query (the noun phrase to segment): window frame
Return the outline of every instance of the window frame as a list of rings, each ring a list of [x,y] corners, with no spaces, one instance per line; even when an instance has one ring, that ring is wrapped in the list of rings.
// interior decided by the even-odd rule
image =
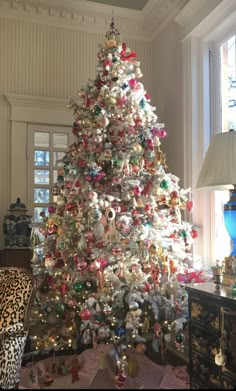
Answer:
[[[211,137],[221,131],[221,119],[220,80],[220,57],[219,48],[222,42],[235,32],[236,18],[235,0],[218,1],[214,4],[208,0],[193,0],[175,20],[183,27],[182,47],[183,51],[183,77],[184,99],[183,105],[184,131],[184,185],[192,187],[194,206],[191,221],[195,226],[199,234],[193,245],[194,256],[199,259],[203,268],[215,264],[218,255],[215,249],[216,228],[215,217],[215,191],[199,191],[195,188],[197,180]],[[198,21],[195,26],[190,26],[193,20]],[[208,10],[211,4],[213,9]]]
[[[72,128],[74,119],[72,110],[68,109],[69,100],[64,99],[22,95],[12,94],[5,94],[5,97],[10,106],[11,136],[11,164],[10,173],[11,177],[10,184],[10,204],[16,201],[17,197],[20,197],[23,203],[25,203],[30,214],[32,215],[33,211],[33,206],[32,201],[29,197],[28,188],[28,180],[29,176],[28,169],[28,160],[30,152],[28,146],[27,138],[29,125],[34,124],[59,127],[63,126]]]

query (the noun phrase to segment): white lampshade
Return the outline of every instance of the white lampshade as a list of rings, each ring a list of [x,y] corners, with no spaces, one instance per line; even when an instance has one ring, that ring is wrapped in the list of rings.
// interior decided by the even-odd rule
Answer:
[[[232,131],[221,133],[214,135],[211,141],[206,155],[196,184],[196,189],[214,190],[218,190],[233,189],[236,184],[236,131]]]

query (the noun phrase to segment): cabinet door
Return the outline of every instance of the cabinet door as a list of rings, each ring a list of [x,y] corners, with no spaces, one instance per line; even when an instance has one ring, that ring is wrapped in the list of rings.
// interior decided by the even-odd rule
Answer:
[[[221,325],[222,330],[224,345],[224,353],[226,356],[226,363],[225,370],[231,372],[236,375],[236,310],[234,310],[227,308],[222,308],[222,327]]]
[[[190,300],[190,316],[192,320],[193,321],[197,323],[201,326],[204,327],[207,332],[211,333],[213,332],[217,333],[219,332],[220,320],[220,308],[217,303],[208,299],[204,299],[200,297],[191,297]]]
[[[208,359],[196,351],[192,351],[191,368],[191,389],[221,389],[220,372],[220,368],[212,360]]]
[[[192,321],[191,330],[191,347],[192,349],[197,351],[202,354],[208,358],[213,360],[215,359],[215,355],[219,352],[220,342],[219,334],[218,329],[216,332],[208,333],[207,334],[206,329],[193,322]]]

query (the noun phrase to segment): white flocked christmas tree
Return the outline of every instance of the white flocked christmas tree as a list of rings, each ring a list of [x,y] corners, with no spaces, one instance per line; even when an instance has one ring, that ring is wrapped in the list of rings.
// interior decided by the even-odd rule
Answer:
[[[48,209],[48,214],[42,213],[42,224],[39,235],[33,234],[33,248],[32,269],[37,281],[37,291],[31,314],[30,338],[33,350],[45,352],[71,349],[75,351],[102,343],[108,343],[129,345],[144,344],[149,341],[156,352],[163,352],[163,344],[174,336],[176,344],[180,347],[183,342],[182,327],[187,317],[187,298],[181,282],[193,265],[192,243],[197,234],[191,224],[182,219],[183,211],[187,217],[193,206],[190,189],[182,189],[179,185],[179,178],[168,172],[165,156],[161,149],[161,139],[167,135],[163,123],[159,122],[154,108],[150,103],[150,97],[140,81],[142,74],[136,53],[120,42],[120,36],[113,19],[97,54],[98,61],[96,77],[79,90],[78,99],[68,102],[75,118],[72,129],[77,141],[70,146],[62,160],[58,162],[58,178],[52,189],[55,201]]]

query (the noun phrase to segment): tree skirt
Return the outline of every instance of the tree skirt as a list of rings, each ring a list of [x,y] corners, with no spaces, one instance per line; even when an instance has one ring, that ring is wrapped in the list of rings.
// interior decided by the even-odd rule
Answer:
[[[21,389],[94,389],[139,389],[189,389],[189,377],[186,366],[175,367],[168,365],[161,366],[150,360],[145,354],[137,352],[134,348],[127,349],[127,354],[129,365],[126,371],[127,375],[123,383],[118,384],[114,382],[115,372],[115,362],[111,354],[113,347],[110,345],[98,345],[96,349],[88,349],[79,355],[65,356],[58,356],[45,359],[33,364],[29,364],[21,369],[21,377],[19,387]]]

